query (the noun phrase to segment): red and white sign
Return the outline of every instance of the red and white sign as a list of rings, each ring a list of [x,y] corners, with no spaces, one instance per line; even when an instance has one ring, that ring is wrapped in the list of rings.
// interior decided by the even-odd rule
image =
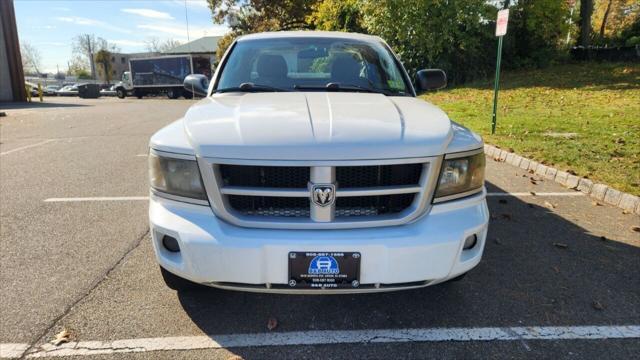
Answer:
[[[498,12],[496,24],[496,31],[495,35],[498,36],[504,36],[507,32],[507,28],[509,13],[509,9],[503,9]]]

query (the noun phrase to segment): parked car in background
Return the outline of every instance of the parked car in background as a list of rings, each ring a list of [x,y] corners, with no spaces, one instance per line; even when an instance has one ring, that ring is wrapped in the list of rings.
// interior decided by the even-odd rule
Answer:
[[[75,85],[69,85],[65,86],[59,90],[57,91],[57,95],[60,96],[77,96],[78,94],[78,84],[73,84]]]
[[[57,94],[57,92],[60,88],[60,86],[56,85],[49,85],[45,87],[44,94],[51,96],[56,96]]]
[[[116,96],[116,85],[113,85],[108,88],[100,90],[100,95],[103,96]]]

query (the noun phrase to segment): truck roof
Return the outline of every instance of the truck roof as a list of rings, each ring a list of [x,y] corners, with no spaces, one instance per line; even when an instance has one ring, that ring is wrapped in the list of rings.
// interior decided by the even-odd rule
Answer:
[[[256,33],[242,36],[238,38],[238,41],[284,38],[302,38],[307,37],[334,38],[355,39],[368,42],[376,42],[383,41],[380,37],[376,36],[357,33],[342,32],[334,31],[279,31],[277,32],[268,32]]]

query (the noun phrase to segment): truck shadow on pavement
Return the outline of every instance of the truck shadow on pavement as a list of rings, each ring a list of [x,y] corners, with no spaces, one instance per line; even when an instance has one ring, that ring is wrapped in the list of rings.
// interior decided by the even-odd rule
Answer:
[[[636,324],[640,322],[640,248],[596,236],[547,208],[528,203],[514,197],[492,197],[488,200],[492,218],[482,262],[461,281],[442,284],[416,290],[373,294],[312,296],[257,294],[209,289],[178,293],[179,301],[194,323],[206,334],[225,334],[266,332],[269,318],[277,318],[278,326],[274,331],[339,330],[450,327],[614,325]],[[490,192],[503,191],[494,185],[486,184]]]

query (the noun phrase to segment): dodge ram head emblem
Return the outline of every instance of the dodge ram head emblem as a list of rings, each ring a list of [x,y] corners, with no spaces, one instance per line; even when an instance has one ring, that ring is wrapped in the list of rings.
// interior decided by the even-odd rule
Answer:
[[[331,184],[320,184],[311,186],[311,196],[312,200],[316,205],[324,207],[330,205],[334,202],[335,196],[335,185]]]

